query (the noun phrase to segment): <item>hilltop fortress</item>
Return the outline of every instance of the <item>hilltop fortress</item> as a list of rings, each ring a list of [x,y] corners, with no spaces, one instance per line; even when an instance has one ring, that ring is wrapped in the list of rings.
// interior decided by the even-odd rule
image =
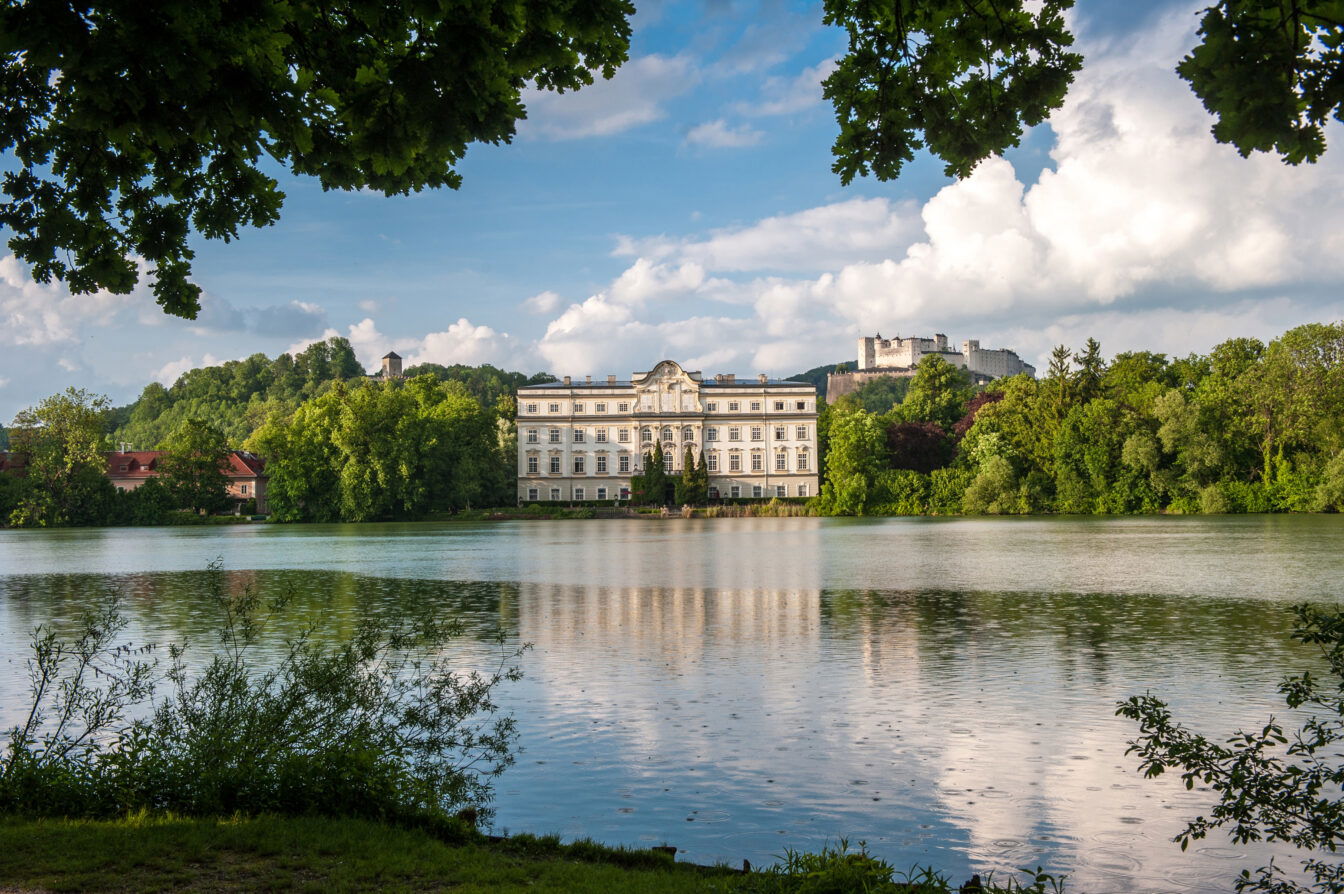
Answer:
[[[922,357],[936,354],[952,365],[968,371],[977,384],[1022,373],[1035,377],[1035,368],[1021,360],[1014,350],[1006,349],[984,349],[976,339],[962,340],[960,352],[952,349],[945,334],[938,333],[932,338],[917,337],[884,339],[879,335],[859,338],[857,344],[857,372],[833,373],[828,376],[826,397],[829,402],[844,394],[854,392],[869,380],[882,377],[912,377]]]

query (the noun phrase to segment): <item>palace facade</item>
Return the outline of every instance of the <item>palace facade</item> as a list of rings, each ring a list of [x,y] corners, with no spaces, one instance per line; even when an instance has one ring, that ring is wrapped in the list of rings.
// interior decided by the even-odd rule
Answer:
[[[523,502],[616,500],[629,498],[631,477],[641,472],[643,456],[661,443],[671,475],[681,473],[688,447],[694,457],[705,456],[711,498],[811,497],[817,495],[817,397],[814,385],[759,377],[738,379],[735,375],[718,375],[709,380],[666,359],[647,372],[634,373],[628,381],[609,376],[603,381],[565,379],[518,388],[518,501]]]

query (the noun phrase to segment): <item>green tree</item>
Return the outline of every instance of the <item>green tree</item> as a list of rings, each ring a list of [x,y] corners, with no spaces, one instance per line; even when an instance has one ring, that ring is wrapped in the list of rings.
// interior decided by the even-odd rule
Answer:
[[[880,376],[864,383],[854,394],[855,401],[866,411],[876,415],[884,414],[904,401],[910,390],[912,379],[907,376]]]
[[[44,399],[35,407],[26,409],[17,414],[10,428],[12,450],[27,458],[27,485],[11,518],[11,524],[49,526],[102,524],[115,491],[106,479],[105,426],[109,405],[106,396],[93,395],[82,389],[68,388],[65,392]]]
[[[592,83],[595,72],[609,78],[629,54],[629,0],[495,2],[470,12],[448,4],[285,3],[242,6],[210,0],[176,0],[146,5],[79,5],[35,0],[0,4],[0,151],[12,152],[13,164],[3,179],[0,225],[14,232],[8,244],[42,282],[62,278],[74,292],[130,292],[139,278],[136,256],[148,265],[157,302],[169,313],[193,319],[199,309],[199,288],[189,280],[192,230],[207,238],[231,240],[243,225],[262,227],[277,221],[284,196],[266,169],[285,165],[293,174],[315,176],[324,189],[373,189],[388,195],[461,184],[455,167],[472,142],[508,143],[523,112],[522,91],[529,86],[564,92]]]
[[[1074,355],[1078,368],[1073,378],[1073,388],[1078,401],[1085,403],[1101,395],[1102,378],[1105,370],[1105,363],[1100,351],[1100,344],[1093,338],[1088,338],[1083,352]]]
[[[183,422],[161,446],[165,453],[159,461],[158,467],[175,506],[198,512],[216,512],[226,507],[230,501],[227,494],[228,479],[224,471],[228,468],[230,451],[223,435],[218,429],[200,419],[190,419]]]
[[[973,390],[969,377],[965,371],[954,366],[937,354],[921,357],[899,412],[901,419],[908,422],[933,422],[948,431],[964,414]]]
[[[949,176],[966,177],[982,159],[1018,144],[1024,127],[1035,126],[1060,106],[1083,57],[1068,50],[1074,39],[1064,15],[1074,0],[895,0],[826,0],[825,22],[847,29],[849,50],[824,83],[825,96],[833,102],[840,131],[834,145],[834,169],[846,184],[860,173],[893,180],[921,147],[942,159]],[[1291,164],[1315,160],[1325,151],[1324,125],[1344,117],[1344,93],[1337,87],[1344,74],[1344,13],[1338,0],[1217,0],[1202,12],[1201,41],[1176,68],[1215,117],[1214,138],[1234,145],[1244,157],[1254,151],[1273,151]]]
[[[829,430],[829,446],[826,462],[826,481],[822,488],[821,501],[825,511],[838,515],[862,515],[873,498],[877,479],[887,466],[885,430],[877,418],[861,409],[842,409],[831,414]]]
[[[1140,724],[1140,735],[1128,749],[1140,758],[1140,768],[1149,779],[1178,768],[1187,788],[1201,787],[1214,792],[1218,799],[1208,816],[1198,816],[1175,838],[1183,848],[1223,827],[1235,843],[1265,840],[1288,842],[1309,855],[1301,863],[1314,882],[1307,888],[1272,862],[1253,873],[1244,870],[1235,883],[1236,890],[1280,894],[1341,892],[1344,888],[1344,863],[1329,859],[1344,843],[1344,764],[1339,745],[1344,742],[1344,613],[1338,607],[1295,606],[1296,621],[1292,636],[1300,642],[1318,647],[1330,671],[1324,678],[1307,671],[1285,679],[1279,687],[1290,709],[1322,712],[1308,717],[1299,730],[1287,732],[1272,716],[1261,729],[1240,732],[1221,745],[1176,723],[1166,703],[1152,695],[1135,696],[1119,704],[1117,713]]]
[[[661,442],[656,442],[652,451],[644,455],[643,471],[640,479],[641,491],[637,498],[639,502],[652,505],[661,505],[665,503],[668,480],[666,459]]]

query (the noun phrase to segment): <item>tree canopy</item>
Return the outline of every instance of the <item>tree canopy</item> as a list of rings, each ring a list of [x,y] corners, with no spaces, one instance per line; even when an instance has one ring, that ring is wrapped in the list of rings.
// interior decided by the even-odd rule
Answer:
[[[590,84],[596,71],[609,78],[628,55],[630,0],[495,0],[470,7],[438,2],[233,3],[220,0],[79,4],[49,0],[0,1],[0,151],[12,151],[18,164],[4,174],[0,224],[15,233],[8,244],[42,282],[61,279],[75,292],[129,292],[140,278],[139,258],[153,275],[155,300],[170,314],[194,319],[201,289],[191,281],[190,233],[230,241],[243,225],[261,227],[277,221],[284,196],[267,168],[277,162],[296,174],[316,176],[325,189],[375,189],[388,195],[461,184],[455,167],[471,142],[509,142],[524,111],[521,94],[526,85],[563,91]]]
[[[982,159],[1018,145],[1024,129],[1040,123],[1062,104],[1083,56],[1070,50],[1075,38],[1064,15],[1074,0],[895,0],[825,0],[825,22],[846,28],[849,50],[824,83],[826,97],[833,102],[840,130],[834,145],[834,169],[846,185],[858,174],[893,180],[921,147],[943,160],[948,176],[966,177]],[[1176,68],[1216,120],[1211,132],[1218,141],[1233,144],[1244,157],[1255,151],[1275,152],[1291,164],[1317,160],[1326,148],[1324,128],[1330,119],[1344,120],[1344,4],[1341,0],[1218,0],[1203,11],[1199,42]]]

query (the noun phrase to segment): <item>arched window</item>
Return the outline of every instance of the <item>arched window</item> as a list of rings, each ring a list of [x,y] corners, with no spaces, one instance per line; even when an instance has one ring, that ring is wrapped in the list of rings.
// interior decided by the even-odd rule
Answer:
[[[671,441],[673,438],[672,427],[663,427],[662,432],[662,440],[667,441]]]
[[[653,438],[651,428],[647,427],[642,429],[641,441],[645,443],[652,442]]]
[[[682,430],[682,437],[683,441],[691,441],[693,438],[693,430],[691,426],[685,426]]]

